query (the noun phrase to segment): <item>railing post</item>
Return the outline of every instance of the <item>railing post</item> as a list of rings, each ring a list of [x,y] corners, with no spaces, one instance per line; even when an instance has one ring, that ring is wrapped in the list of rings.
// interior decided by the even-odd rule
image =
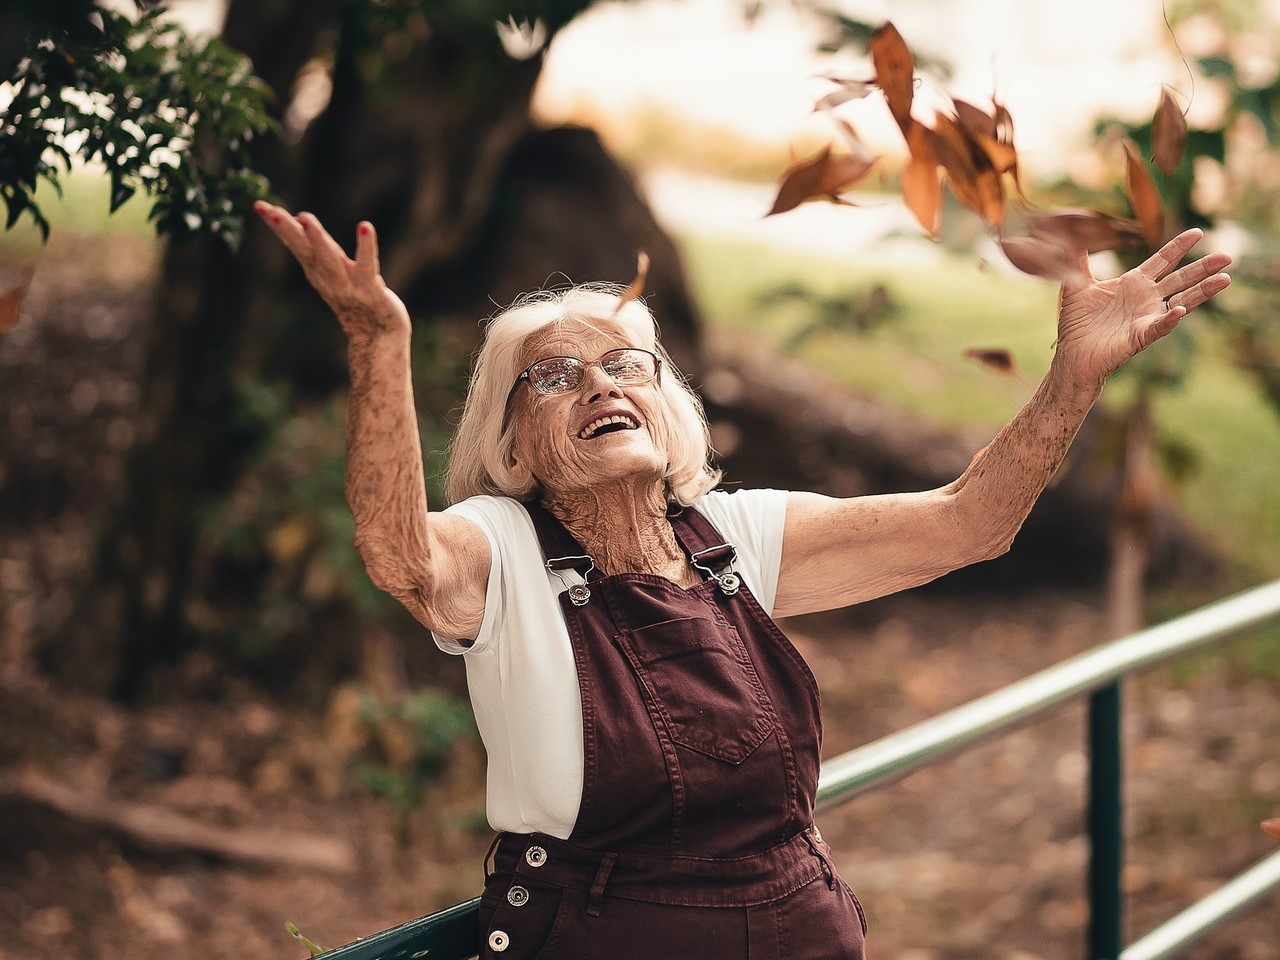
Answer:
[[[1120,679],[1092,693],[1089,703],[1089,791],[1087,817],[1090,846],[1088,889],[1090,908],[1088,935],[1088,960],[1118,960],[1122,947],[1122,918],[1121,873],[1123,866],[1123,820]]]

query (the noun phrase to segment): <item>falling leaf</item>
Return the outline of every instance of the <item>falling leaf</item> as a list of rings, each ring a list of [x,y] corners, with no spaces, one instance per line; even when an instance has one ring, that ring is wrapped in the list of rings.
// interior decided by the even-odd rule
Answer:
[[[864,98],[878,86],[871,81],[841,78],[829,75],[824,78],[838,84],[837,89],[820,98],[815,104],[813,111],[828,110],[850,101]]]
[[[997,127],[995,118],[981,109],[965,101],[954,99],[952,101],[957,122],[967,131],[974,135],[981,135],[993,139],[997,139]]]
[[[1261,827],[1264,832],[1276,839],[1280,839],[1280,817],[1267,819],[1261,822]]]
[[[1144,237],[1151,248],[1159,247],[1163,231],[1163,204],[1158,191],[1136,147],[1130,139],[1124,138],[1123,143],[1127,161],[1125,190],[1135,215],[1142,226]]]
[[[937,156],[934,149],[932,132],[922,124],[912,120],[904,132],[910,153],[910,159],[904,167],[900,176],[904,202],[925,230],[935,237],[940,229],[941,202],[942,198]]]
[[[1001,238],[999,243],[1008,260],[1019,270],[1032,275],[1064,283],[1080,277],[1080,270],[1077,262],[1063,245],[1041,237],[1010,236]]]
[[[911,124],[911,107],[914,90],[914,60],[905,42],[892,23],[886,22],[873,33],[869,42],[869,49],[876,76],[876,83],[884,93],[891,112],[905,136]]]
[[[29,275],[16,285],[0,295],[0,333],[6,333],[14,329],[19,321],[22,304],[31,282],[31,276]]]
[[[1153,160],[1158,169],[1167,177],[1171,177],[1181,161],[1185,148],[1188,130],[1186,120],[1168,88],[1164,88],[1153,121],[1152,137],[1153,145]]]
[[[868,155],[832,154],[830,146],[826,146],[812,158],[792,165],[784,174],[774,204],[766,216],[782,213],[812,199],[835,199],[838,194],[866,176],[875,162],[875,157]]]
[[[954,120],[973,150],[980,151],[985,160],[978,168],[989,166],[998,176],[1008,173],[1012,174],[1018,194],[1025,200],[1018,177],[1017,154],[1012,141],[1012,120],[1006,108],[994,101],[994,113],[990,114],[967,101],[953,99]],[[988,184],[983,191],[986,196],[994,197],[995,193]],[[1000,223],[999,219],[988,218],[989,222]],[[1003,190],[999,197],[1003,208]]]
[[[970,348],[965,350],[963,356],[967,359],[974,360],[990,370],[1003,375],[1014,377],[1019,375],[1010,351],[1002,348]]]
[[[650,260],[646,252],[640,251],[637,257],[636,275],[632,281],[619,297],[618,302],[613,312],[615,316],[620,312],[627,303],[641,296],[644,289],[650,264]]]
[[[982,216],[988,223],[998,226],[1003,222],[1005,209],[1004,196],[998,174],[985,151],[972,135],[956,120],[942,113],[937,113],[933,133],[934,145],[939,161],[946,172],[953,191],[962,204]]]
[[[1134,220],[1116,217],[1092,210],[1063,209],[1045,212],[1027,212],[1026,217],[1028,228],[1036,236],[1056,242],[1066,250],[1078,250],[1091,253],[1140,245],[1144,236],[1142,225]]]

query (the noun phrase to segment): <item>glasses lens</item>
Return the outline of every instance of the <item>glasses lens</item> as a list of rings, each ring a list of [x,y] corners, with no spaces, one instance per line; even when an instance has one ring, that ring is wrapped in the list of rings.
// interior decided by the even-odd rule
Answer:
[[[584,366],[579,359],[567,357],[555,357],[540,361],[529,368],[529,382],[536,392],[545,395],[554,395],[568,392],[576,388],[582,382]]]
[[[633,349],[621,349],[606,354],[600,361],[601,366],[607,375],[616,382],[626,384],[640,384],[649,382],[655,374],[655,358],[645,351]]]

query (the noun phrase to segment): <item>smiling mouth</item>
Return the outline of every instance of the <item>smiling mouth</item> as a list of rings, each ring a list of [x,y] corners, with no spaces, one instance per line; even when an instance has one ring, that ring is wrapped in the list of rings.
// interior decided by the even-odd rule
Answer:
[[[595,420],[588,424],[579,431],[578,438],[582,440],[588,440],[606,434],[626,430],[633,430],[638,429],[639,425],[636,421],[626,415],[614,415]]]

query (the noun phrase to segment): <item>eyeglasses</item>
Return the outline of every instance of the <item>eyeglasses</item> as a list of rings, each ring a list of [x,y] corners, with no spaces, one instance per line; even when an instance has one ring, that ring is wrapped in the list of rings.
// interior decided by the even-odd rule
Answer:
[[[522,382],[527,382],[534,391],[543,396],[563,395],[579,388],[584,380],[588,366],[598,366],[617,384],[625,386],[643,385],[660,378],[661,360],[654,353],[638,348],[620,348],[608,352],[589,364],[575,357],[563,356],[545,358],[532,364],[517,377],[505,402],[508,407]]]

